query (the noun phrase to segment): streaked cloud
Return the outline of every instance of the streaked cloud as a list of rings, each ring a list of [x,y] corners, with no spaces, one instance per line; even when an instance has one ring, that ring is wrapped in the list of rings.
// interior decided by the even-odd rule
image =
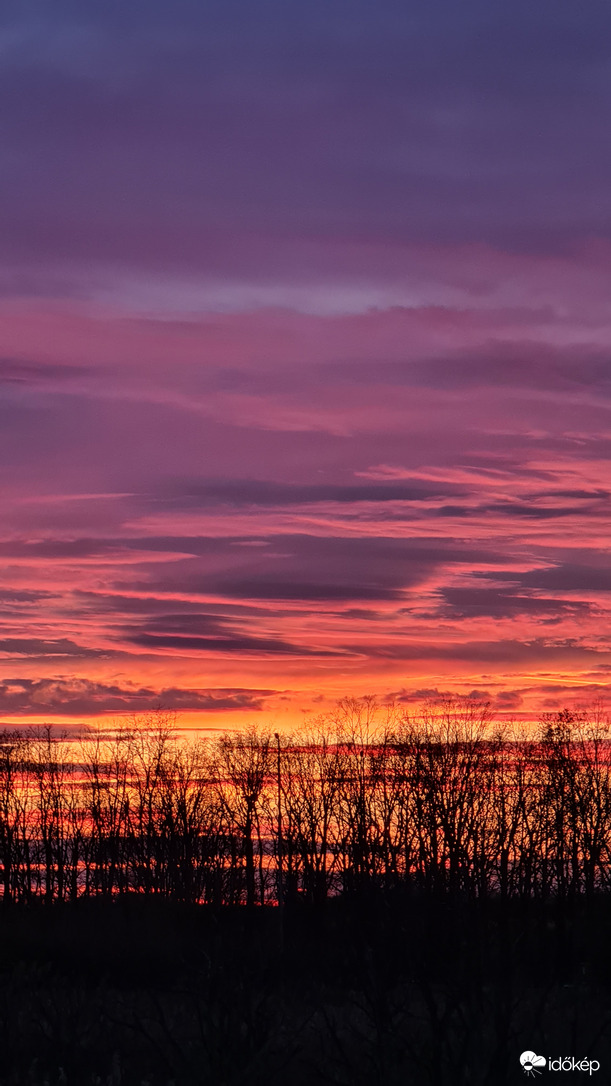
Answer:
[[[498,712],[527,719],[553,705],[606,696],[609,673],[611,437],[611,157],[609,138],[611,8],[600,0],[578,9],[554,1],[388,4],[188,3],[79,5],[5,4],[0,15],[0,90],[8,105],[3,119],[0,284],[0,569],[0,708],[6,721],[92,719],[167,703],[195,727],[202,717],[238,723],[264,708],[270,720],[291,721],[347,692],[398,696],[406,705],[443,691],[489,699]]]

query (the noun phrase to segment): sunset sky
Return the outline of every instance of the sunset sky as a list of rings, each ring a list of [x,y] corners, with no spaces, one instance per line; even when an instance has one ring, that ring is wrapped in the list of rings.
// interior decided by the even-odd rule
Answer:
[[[178,710],[186,727],[234,727],[254,721],[282,727],[329,709],[337,697],[373,693],[409,705],[437,693],[472,694],[517,720],[611,695],[611,7],[607,0],[477,0],[267,2],[263,0],[6,3],[0,14],[2,116],[0,230],[0,378],[2,514],[0,525],[0,721],[76,724],[164,706]]]

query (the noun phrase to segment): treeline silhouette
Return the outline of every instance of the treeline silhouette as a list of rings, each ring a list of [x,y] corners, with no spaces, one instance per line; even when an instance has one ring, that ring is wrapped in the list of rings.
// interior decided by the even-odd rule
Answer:
[[[0,889],[5,904],[42,899],[48,902],[134,893],[214,906],[283,904],[298,899],[316,903],[340,895],[408,889],[424,895],[459,894],[469,899],[586,896],[611,890],[611,748],[608,725],[600,714],[561,712],[542,721],[536,735],[521,739],[493,723],[489,708],[469,699],[438,704],[413,714],[380,707],[372,698],[342,700],[334,712],[304,731],[282,736],[254,727],[208,740],[180,740],[170,716],[162,712],[77,742],[58,738],[50,728],[28,733],[5,732],[0,743]]]
[[[507,1086],[523,1077],[518,1055],[527,1048],[548,1056],[592,1057],[601,1063],[601,1082],[611,1066],[611,746],[603,713],[563,711],[542,720],[527,736],[495,724],[488,707],[467,698],[408,712],[367,699],[344,699],[334,712],[289,736],[254,727],[204,740],[181,738],[171,715],[161,711],[104,732],[60,739],[52,729],[3,733],[0,743],[0,1086],[315,1086]]]

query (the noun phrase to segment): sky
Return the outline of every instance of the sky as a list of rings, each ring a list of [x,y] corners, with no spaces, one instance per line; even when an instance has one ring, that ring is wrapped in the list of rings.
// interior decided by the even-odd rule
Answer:
[[[429,698],[459,694],[490,702],[501,718],[527,721],[562,708],[608,701],[611,694],[611,140],[611,8],[606,0],[468,0],[266,2],[262,0],[6,2],[0,13],[0,482],[0,720],[10,725],[50,722],[66,728],[166,707],[191,728],[233,728],[255,721],[281,728],[328,711],[341,696],[373,694],[409,708]]]

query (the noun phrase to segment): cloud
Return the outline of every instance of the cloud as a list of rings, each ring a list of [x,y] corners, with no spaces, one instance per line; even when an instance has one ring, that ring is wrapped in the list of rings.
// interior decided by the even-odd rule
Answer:
[[[159,653],[170,649],[187,654],[199,653],[242,654],[260,654],[308,656],[323,656],[334,655],[330,650],[305,644],[292,643],[277,637],[255,635],[244,631],[247,616],[239,609],[235,616],[200,611],[157,614],[145,621],[138,627],[123,626],[119,628],[119,636],[122,641]]]
[[[509,581],[514,585],[528,590],[539,591],[583,592],[600,592],[605,593],[611,591],[611,571],[607,567],[596,564],[586,565],[570,562],[563,562],[558,564],[517,573],[512,571],[500,571],[494,574],[496,580]]]
[[[39,590],[19,589],[11,589],[5,588],[0,590],[0,604],[9,604],[13,605],[24,604],[35,604],[48,599],[52,598],[53,594],[49,592]]]
[[[402,689],[387,696],[387,700],[399,704],[412,704],[454,702],[466,700],[489,704],[496,712],[505,712],[513,710],[518,710],[524,705],[524,698],[518,690],[502,690],[492,694],[488,689],[473,689],[466,694],[448,690],[440,690],[435,687],[410,690]]]
[[[445,587],[437,590],[444,603],[442,610],[446,613],[455,617],[490,617],[501,618],[528,615],[545,619],[555,618],[559,620],[570,616],[585,615],[593,611],[592,605],[583,601],[550,598],[537,595],[519,595],[492,587],[487,588],[469,587]]]
[[[109,684],[78,678],[37,679],[16,678],[0,681],[0,712],[16,715],[61,716],[86,716],[111,713],[130,713],[159,708],[192,711],[262,710],[265,699],[276,692],[268,689],[222,688],[205,690],[170,687],[157,689],[127,685]]]
[[[78,657],[89,658],[110,655],[100,650],[88,648],[79,645],[67,638],[48,639],[34,638],[5,637],[0,639],[0,652],[12,655],[19,655],[35,657]]]
[[[496,709],[501,711],[518,710],[522,708],[524,704],[524,698],[520,692],[513,690],[506,690],[496,693],[494,700],[494,705]]]
[[[122,635],[130,643],[154,652],[161,652],[171,649],[187,654],[196,653],[215,653],[248,655],[252,653],[259,653],[276,655],[325,656],[335,655],[331,651],[292,644],[279,639],[248,636],[228,636],[224,637],[184,636],[141,633],[135,632]]]
[[[387,246],[386,262],[401,280],[401,244],[483,243],[515,250],[559,252],[585,236],[608,236],[609,161],[605,104],[609,88],[605,48],[611,28],[608,6],[591,0],[586,13],[543,0],[535,11],[524,3],[475,3],[458,15],[450,0],[410,6],[338,3],[332,16],[323,0],[289,10],[275,2],[262,10],[244,1],[228,5],[173,5],[148,4],[145,16],[134,4],[76,11],[67,3],[49,13],[40,3],[4,15],[2,98],[13,103],[4,127],[6,197],[0,219],[5,248],[26,287],[44,258],[57,266],[55,274],[79,292],[76,264],[98,286],[104,266],[145,268],[161,279],[168,270],[204,274],[219,282],[285,281],[340,273],[360,284],[366,253],[353,273],[349,254],[334,260],[338,240],[360,238]]]
[[[349,602],[355,600],[398,600],[403,597],[400,589],[378,584],[346,583],[296,582],[288,576],[286,581],[261,578],[226,580],[218,583],[217,590],[224,595],[247,599],[290,601],[302,600],[306,601]]]
[[[49,363],[45,364],[37,362],[17,359],[0,358],[0,384],[20,386],[52,386],[58,383],[67,382],[88,371],[81,367],[61,365]]]
[[[499,502],[470,506],[447,505],[436,508],[430,512],[430,516],[442,518],[478,518],[484,516],[498,516],[512,518],[526,518],[538,521],[552,520],[584,514],[583,506],[543,506],[535,499],[531,499],[520,502]],[[604,515],[605,509],[600,507],[599,514]]]
[[[76,671],[95,658],[96,697],[128,701],[128,684],[115,686],[101,646],[116,645],[144,701],[161,690],[199,689],[202,656],[223,691],[276,685],[280,665],[300,706],[313,685],[327,696],[342,682],[400,687],[406,660],[420,689],[440,683],[437,672],[543,668],[568,680],[605,665],[608,554],[611,237],[611,152],[608,137],[610,7],[598,0],[579,10],[553,0],[477,0],[466,9],[449,0],[289,4],[271,0],[264,12],[245,0],[107,5],[7,1],[0,15],[0,92],[11,105],[3,120],[0,286],[0,462],[3,466],[2,648],[45,676],[60,658]],[[56,696],[87,704],[91,692],[75,689]],[[552,625],[559,639],[532,637]]]
[[[528,668],[551,667],[562,664],[568,666],[599,662],[608,663],[609,649],[589,647],[572,638],[533,638],[521,640],[506,638],[498,638],[490,641],[467,640],[459,643],[441,643],[421,642],[376,644],[350,643],[343,646],[346,651],[365,655],[374,658],[404,660],[422,663],[440,661],[460,663],[466,663],[473,667],[496,667],[501,671]]]
[[[245,548],[239,555],[234,552],[229,559],[225,548],[225,570],[218,565],[210,571],[198,559],[188,559],[159,567],[149,567],[149,579],[134,586],[149,593],[193,593],[222,596],[242,600],[317,601],[400,600],[406,589],[422,583],[440,566],[467,565],[494,561],[494,550],[438,538],[418,537],[411,539],[381,535],[358,536],[354,535],[322,536],[283,532],[266,538],[264,547]]]
[[[451,483],[426,484],[419,481],[411,482],[407,480],[395,483],[389,483],[346,485],[281,483],[256,479],[229,480],[194,483],[167,499],[182,507],[215,505],[280,507],[285,506],[314,504],[328,502],[344,505],[359,502],[383,503],[401,501],[425,501],[465,491]]]
[[[479,389],[548,393],[552,391],[555,397],[589,392],[607,398],[611,395],[611,378],[608,349],[595,347],[587,341],[560,346],[536,339],[529,341],[521,339],[519,328],[510,342],[489,336],[482,326],[481,341],[468,349],[449,346],[446,356],[409,357],[404,360],[335,362],[324,368],[326,379],[338,379],[345,383],[378,387],[382,385],[392,388],[419,388],[472,392]],[[529,312],[529,322],[534,324],[535,318],[533,311]]]

